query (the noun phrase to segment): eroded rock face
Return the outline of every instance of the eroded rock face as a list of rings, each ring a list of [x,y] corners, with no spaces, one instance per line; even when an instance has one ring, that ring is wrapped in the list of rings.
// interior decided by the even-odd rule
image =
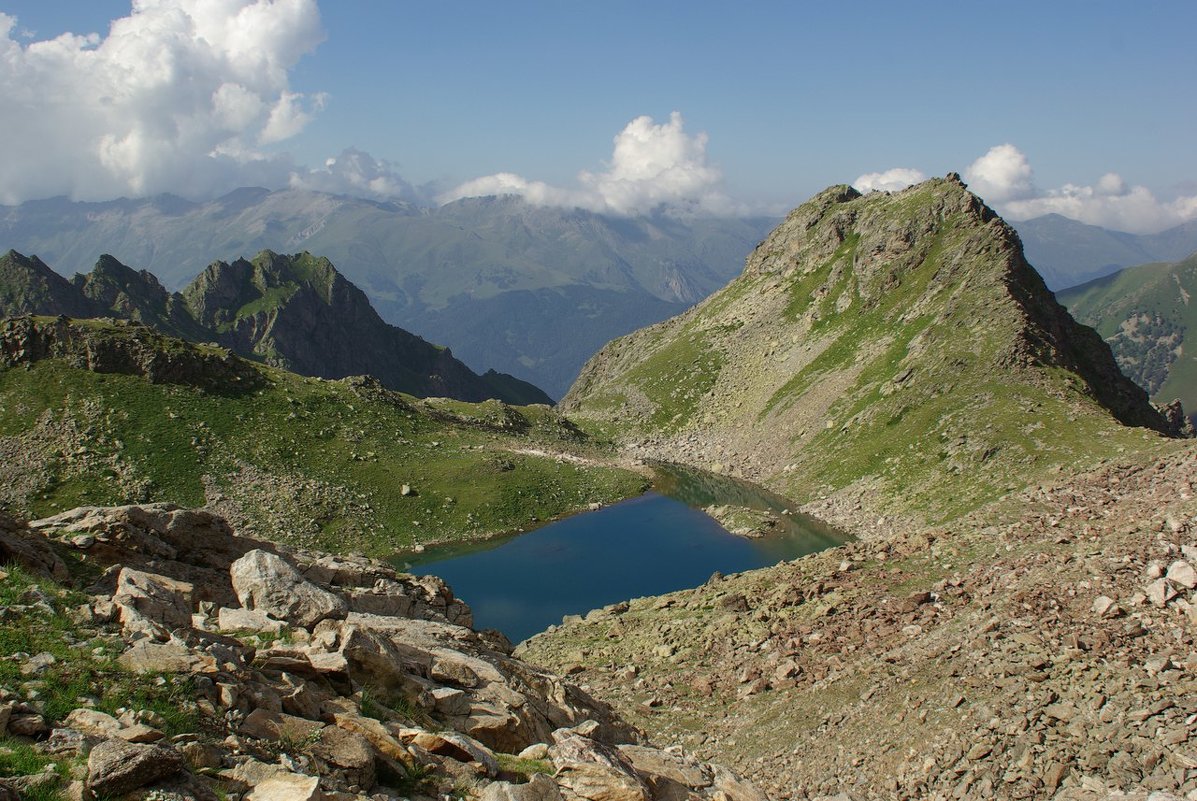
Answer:
[[[29,529],[27,525],[0,512],[0,564],[16,563],[36,573],[46,574],[59,581],[67,580],[68,575],[66,566],[41,537]]]

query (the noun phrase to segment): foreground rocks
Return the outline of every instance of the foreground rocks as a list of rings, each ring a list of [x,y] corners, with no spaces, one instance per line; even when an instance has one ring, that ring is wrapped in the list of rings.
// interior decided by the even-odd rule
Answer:
[[[776,798],[892,799],[939,798],[1197,799],[1197,447],[1179,443],[1160,458],[1112,463],[1095,472],[1030,488],[947,526],[860,542],[760,571],[713,579],[704,587],[607,609],[533,638],[518,653],[529,660],[569,674],[660,741],[729,763]]]
[[[499,633],[473,631],[469,609],[438,579],[410,577],[374,560],[292,551],[238,536],[218,516],[166,506],[79,509],[27,525],[4,519],[0,542],[25,568],[62,581],[72,561],[102,571],[87,590],[92,599],[73,611],[81,637],[106,638],[120,649],[118,665],[157,683],[174,676],[190,683],[200,724],[197,730],[169,735],[160,714],[131,708],[116,716],[84,705],[55,720],[42,714],[31,685],[0,689],[2,732],[73,765],[70,797],[207,799],[373,799],[452,794],[571,801],[652,801],[689,797],[725,801],[761,801],[764,796],[732,774],[676,751],[658,751],[608,707],[562,679],[511,656],[511,644]],[[32,676],[57,660],[49,654],[23,658],[22,672]]]

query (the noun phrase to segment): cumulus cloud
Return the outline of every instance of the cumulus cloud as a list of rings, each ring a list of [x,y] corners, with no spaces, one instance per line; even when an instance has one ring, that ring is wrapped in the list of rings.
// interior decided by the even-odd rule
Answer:
[[[708,162],[706,150],[708,139],[705,133],[690,135],[685,132],[683,116],[675,110],[667,123],[658,124],[649,116],[636,117],[615,137],[612,158],[604,170],[597,172],[582,171],[578,177],[579,186],[571,188],[556,187],[512,173],[500,173],[471,180],[440,196],[443,203],[466,197],[493,195],[519,195],[534,204],[585,208],[597,212],[619,215],[641,214],[659,208],[721,214],[736,213],[740,210],[723,191],[721,171]]]
[[[1093,225],[1134,233],[1154,233],[1197,218],[1197,196],[1184,196],[1168,201],[1161,201],[1145,186],[1128,186],[1116,173],[1106,173],[1094,186],[1067,184],[1034,197],[1009,202],[999,207],[1004,214],[1015,220],[1022,220],[1053,213]]]
[[[396,172],[394,165],[355,148],[348,148],[339,155],[326,161],[323,169],[297,171],[292,174],[290,181],[292,187],[332,193],[381,198],[394,198],[414,201],[419,199],[417,191]]]
[[[1133,233],[1153,233],[1197,218],[1197,196],[1180,197],[1170,201],[1161,200],[1147,187],[1129,184],[1116,172],[1107,172],[1091,185],[1067,183],[1057,188],[1042,190],[1035,185],[1030,161],[1016,146],[1007,143],[990,149],[964,172],[972,189],[997,207],[1004,216],[1017,221],[1053,213],[1086,223]]]
[[[1116,172],[1106,172],[1092,185],[1065,184],[1058,188],[1042,190],[1034,182],[1034,172],[1026,155],[1013,144],[1006,143],[991,148],[963,171],[971,189],[1009,219],[1018,221],[1053,213],[1086,223],[1120,231],[1135,233],[1155,233],[1185,222],[1197,219],[1197,194],[1183,195],[1170,200],[1161,200],[1147,187],[1129,184]],[[925,179],[921,171],[909,168],[896,168],[887,171],[862,175],[853,184],[862,192],[877,190],[896,191]]]
[[[858,191],[865,193],[876,191],[899,191],[912,185],[926,180],[927,176],[919,170],[911,168],[893,168],[882,172],[867,173],[858,177],[852,184]]]
[[[316,0],[133,0],[130,15],[113,21],[106,36],[65,33],[56,38],[24,43],[14,17],[0,13],[0,100],[6,109],[4,146],[0,150],[0,200],[9,203],[56,195],[95,199],[169,191],[199,197],[254,181],[284,186],[294,168],[286,159],[265,154],[260,148],[295,136],[322,106],[325,98],[290,91],[287,73],[303,55],[313,50],[324,37]]]
[[[1008,143],[993,147],[985,154],[972,163],[963,173],[975,193],[994,203],[1000,203],[1030,196],[1035,193],[1032,169],[1026,156],[1016,147]]]

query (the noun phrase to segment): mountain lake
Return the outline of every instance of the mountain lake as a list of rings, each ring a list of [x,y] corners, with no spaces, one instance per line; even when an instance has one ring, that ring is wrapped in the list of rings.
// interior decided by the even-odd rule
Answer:
[[[654,491],[595,511],[581,513],[516,536],[479,543],[459,544],[396,557],[397,565],[418,575],[438,575],[472,608],[476,627],[498,629],[516,643],[562,621],[564,615],[579,614],[619,601],[699,586],[715,572],[732,573],[771,565],[841,544],[851,537],[812,518],[795,513],[780,514],[793,504],[750,483],[672,465],[655,466]],[[730,505],[774,512],[778,524],[765,537],[749,538],[732,534],[701,510],[711,505]]]

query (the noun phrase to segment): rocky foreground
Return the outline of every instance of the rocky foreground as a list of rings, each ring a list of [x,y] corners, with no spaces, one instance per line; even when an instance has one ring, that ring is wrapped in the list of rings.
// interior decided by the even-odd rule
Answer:
[[[296,551],[238,536],[218,516],[166,506],[83,508],[26,525],[0,516],[0,560],[9,565],[0,581],[3,652],[0,673],[0,798],[243,799],[247,801],[477,797],[492,801],[762,801],[765,796],[724,768],[699,761],[677,749],[657,750],[607,706],[558,677],[514,657],[503,635],[470,629],[471,611],[436,578],[412,578],[375,561]]]
[[[772,798],[903,799],[929,798],[1196,799],[1197,791],[1197,447],[1191,441],[1170,446],[1160,458],[1129,457],[1078,477],[1034,485],[947,526],[862,541],[772,568],[713,579],[698,589],[606,608],[529,640],[516,654],[570,675],[585,689],[606,700],[653,737],[726,762],[755,780]]]

